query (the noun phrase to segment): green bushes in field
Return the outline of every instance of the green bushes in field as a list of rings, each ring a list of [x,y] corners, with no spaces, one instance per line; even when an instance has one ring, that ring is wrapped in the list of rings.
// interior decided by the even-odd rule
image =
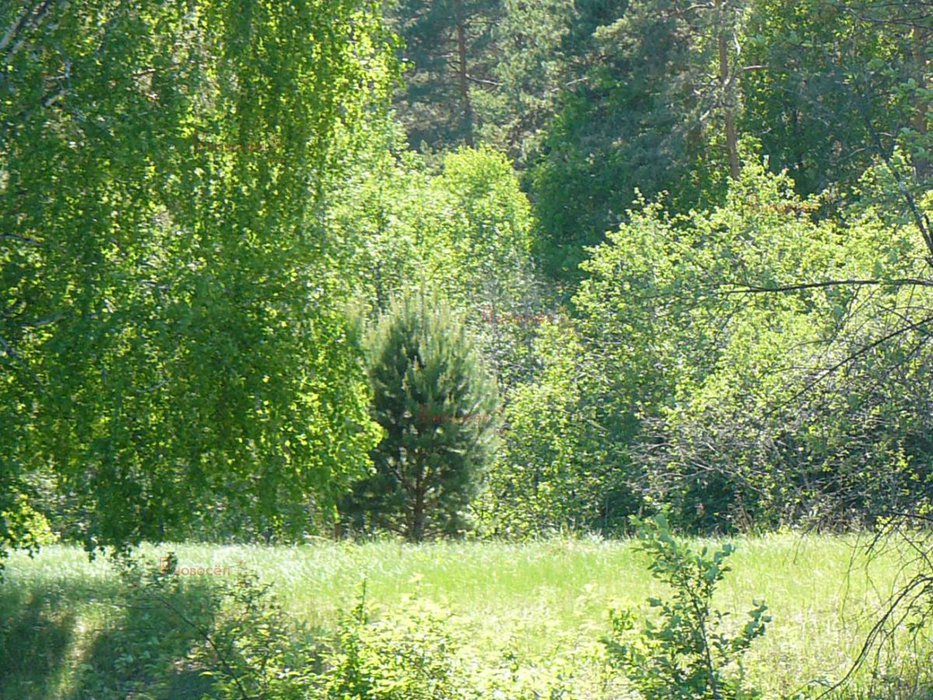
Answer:
[[[271,591],[271,586],[260,582],[255,573],[244,571],[222,585],[223,602],[211,629],[202,632],[202,639],[191,658],[202,670],[201,676],[211,679],[214,692],[224,699],[266,698],[270,700],[301,700],[308,697],[307,690],[314,682],[317,652],[313,639],[307,630],[291,621]]]
[[[772,174],[760,158],[750,158],[721,205],[673,217],[662,202],[640,202],[580,267],[586,275],[573,296],[567,318],[541,327],[534,353],[539,367],[533,378],[506,395],[505,432],[484,500],[484,529],[511,537],[566,529],[614,534],[626,528],[628,516],[668,507],[673,524],[690,533],[721,533],[804,524],[837,528],[871,526],[880,514],[924,512],[933,500],[933,407],[928,389],[933,373],[928,327],[933,298],[925,279],[927,251],[916,225],[898,224],[868,202],[890,195],[883,168],[866,174],[864,201],[844,221],[818,216],[826,197],[799,198],[786,174]]]
[[[514,643],[507,635],[490,641],[493,646],[482,653],[466,640],[472,632],[448,611],[428,601],[409,600],[398,610],[378,611],[368,603],[364,590],[333,631],[314,632],[293,620],[266,583],[248,570],[217,577],[183,576],[170,555],[159,567],[129,559],[122,569],[119,608],[126,611],[94,640],[94,652],[77,670],[71,697],[120,698],[142,694],[151,699],[281,700],[591,700],[626,697],[633,691],[646,700],[731,700],[754,696],[743,689],[740,659],[752,641],[765,632],[764,605],[755,609],[745,627],[736,632],[726,631],[725,615],[710,608],[711,596],[728,568],[723,563],[732,550],[727,546],[711,554],[696,553],[673,538],[663,520],[642,525],[642,548],[650,555],[653,575],[674,589],[670,602],[651,601],[658,614],[637,633],[634,613],[613,613],[610,637],[566,648],[558,639],[535,652]]]
[[[417,699],[464,700],[477,697],[468,678],[456,661],[457,644],[446,629],[443,617],[436,613],[421,611],[392,620],[374,621],[363,594],[342,623],[333,648],[326,658],[326,668],[318,686],[319,698],[330,700],[413,700]]]
[[[532,658],[502,639],[495,656],[480,658],[463,643],[463,629],[451,623],[451,613],[427,602],[409,601],[403,610],[377,614],[362,593],[334,632],[315,635],[289,617],[269,587],[248,571],[229,577],[204,578],[180,576],[170,564],[158,568],[136,561],[128,561],[121,575],[126,588],[125,607],[134,612],[132,624],[119,625],[101,639],[111,651],[99,656],[100,663],[82,665],[75,687],[94,698],[122,698],[137,692],[154,699],[273,700],[518,700],[610,697],[593,690],[595,682],[583,678],[582,668],[602,667],[601,655],[591,648],[560,652],[544,658]]]
[[[199,697],[210,688],[210,680],[202,676],[195,660],[197,647],[214,627],[217,614],[223,602],[224,591],[201,577],[176,576],[167,569],[155,568],[143,561],[126,558],[119,569],[119,587],[108,600],[108,614],[87,648],[70,684],[71,688],[68,698],[94,698],[98,700],[120,700],[129,697],[165,698],[180,697]],[[25,694],[25,698],[42,696]],[[0,696],[6,697],[1,686]]]

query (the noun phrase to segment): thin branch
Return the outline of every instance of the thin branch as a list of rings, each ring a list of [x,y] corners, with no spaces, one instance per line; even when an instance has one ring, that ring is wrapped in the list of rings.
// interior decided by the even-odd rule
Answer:
[[[466,74],[465,76],[468,81],[481,85],[493,87],[501,87],[502,83],[495,81],[476,77]]]
[[[864,643],[858,654],[856,659],[842,678],[818,696],[817,700],[823,698],[837,690],[847,683],[864,662],[887,623],[894,615],[906,599],[915,589],[933,584],[933,577],[925,575],[918,575],[901,590],[869,632]]]
[[[191,620],[182,612],[170,603],[168,600],[157,594],[153,594],[153,597],[176,615],[184,622],[194,629],[211,647],[217,655],[221,663],[232,677],[241,695],[244,700],[250,700],[255,697],[248,693],[242,684],[239,674],[234,672],[226,658],[216,645],[209,632],[196,623]]]
[[[9,28],[0,41],[0,50],[2,54],[3,63],[9,64],[22,47],[27,39],[26,32],[29,28],[35,29],[39,26],[48,14],[53,4],[53,0],[46,0],[33,10],[27,9],[13,25]]]
[[[20,16],[7,30],[0,40],[0,51],[5,51],[6,48],[15,37],[21,30],[32,11],[28,6],[23,11]]]
[[[844,79],[838,81],[852,98],[857,106],[859,114],[877,150],[879,156],[894,180],[909,209],[920,232],[929,253],[927,261],[933,267],[933,227],[926,213],[921,211],[916,202],[914,197],[901,178],[881,140],[881,135],[872,122],[862,101],[856,98]],[[838,69],[833,69],[838,79]]]
[[[15,359],[19,359],[19,356],[16,352],[6,340],[0,335],[0,346],[6,354],[11,358]]]
[[[0,240],[6,239],[13,240],[29,245],[38,247],[42,245],[38,240],[32,238],[10,233],[0,233]]]
[[[894,287],[907,286],[914,286],[933,287],[933,280],[929,280],[917,278],[900,278],[888,280],[856,279],[832,280],[767,287],[733,285],[732,289],[725,290],[721,293],[730,294],[782,293],[840,286],[853,286],[857,287],[868,286],[890,286]]]
[[[836,372],[857,359],[896,337],[912,331],[919,330],[933,321],[933,316],[928,316],[919,321],[902,327],[883,336],[864,346],[820,373],[816,378],[811,381],[785,401],[768,411],[766,415],[772,414],[781,408],[792,403],[807,393],[817,385]]]
[[[65,317],[64,313],[60,312],[43,318],[32,321],[24,322],[20,325],[24,327],[39,328],[59,322]]]

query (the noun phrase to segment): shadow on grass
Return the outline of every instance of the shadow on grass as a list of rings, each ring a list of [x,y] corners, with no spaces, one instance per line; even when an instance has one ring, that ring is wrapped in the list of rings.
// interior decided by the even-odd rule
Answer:
[[[211,681],[185,659],[196,645],[203,643],[221,603],[217,591],[204,581],[184,581],[155,590],[123,585],[115,580],[102,587],[91,587],[86,583],[31,581],[17,585],[9,580],[0,585],[0,700],[116,700],[134,696],[170,700],[199,700],[210,695]]]
[[[124,700],[131,698],[154,700],[199,700],[212,697],[212,683],[190,659],[195,648],[205,643],[208,630],[216,629],[223,591],[206,579],[168,576],[161,586],[138,586],[116,578],[97,584],[87,580],[35,579],[0,583],[0,700]],[[927,647],[912,649],[914,663],[893,664],[898,673],[834,693],[831,700],[930,700],[933,696],[933,655]],[[315,635],[311,633],[304,645],[309,648]],[[818,696],[820,689],[812,689],[811,698]]]
[[[0,590],[0,698],[49,698],[54,696],[54,688],[59,684],[65,666],[67,653],[74,643],[76,616],[73,610],[62,604],[64,595],[59,591],[52,590],[39,593],[4,589]]]

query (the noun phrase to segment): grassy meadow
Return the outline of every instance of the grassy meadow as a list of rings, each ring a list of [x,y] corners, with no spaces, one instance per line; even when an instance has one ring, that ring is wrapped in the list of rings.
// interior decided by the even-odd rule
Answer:
[[[189,573],[205,566],[216,579],[248,566],[270,584],[289,613],[323,636],[334,629],[342,611],[350,609],[359,597],[363,581],[376,617],[401,620],[410,609],[433,610],[475,665],[499,666],[508,658],[510,671],[533,688],[537,675],[561,673],[578,697],[620,697],[624,692],[606,680],[600,657],[600,637],[608,631],[607,611],[612,607],[644,608],[646,597],[663,595],[663,588],[647,574],[645,557],[629,542],[559,539],[521,544],[457,542],[415,545],[390,542],[351,544],[325,542],[296,546],[227,546],[184,544],[142,548],[144,554],[155,559],[172,549],[178,556],[178,570],[195,587],[209,575]],[[717,602],[719,610],[734,611],[737,624],[756,599],[767,601],[773,620],[764,638],[755,643],[747,663],[750,681],[769,697],[791,697],[802,691],[813,697],[828,682],[838,679],[856,656],[864,636],[904,575],[895,552],[867,557],[860,538],[777,534],[733,540],[737,547]],[[127,622],[127,611],[119,607],[120,579],[106,558],[91,562],[79,548],[54,545],[32,558],[17,552],[10,557],[0,592],[0,698],[85,698],[80,674],[103,663],[132,666],[105,637]],[[911,686],[931,664],[930,648],[904,642],[893,659],[883,650],[877,672],[862,672],[841,697],[929,697]],[[163,697],[196,698],[199,685],[188,680]],[[134,621],[158,630],[179,624],[166,618]]]

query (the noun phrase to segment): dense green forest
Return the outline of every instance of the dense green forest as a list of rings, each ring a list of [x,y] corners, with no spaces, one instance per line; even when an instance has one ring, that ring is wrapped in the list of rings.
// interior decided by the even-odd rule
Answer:
[[[556,535],[615,537],[648,531],[642,518],[663,514],[656,574],[685,565],[681,552],[663,549],[667,532],[713,537],[784,530],[917,532],[933,514],[933,139],[930,134],[933,9],[925,0],[392,0],[15,1],[0,4],[0,556],[57,542],[122,553],[144,542],[293,543],[316,537],[358,540],[397,536],[413,542],[443,538],[520,541]],[[719,560],[697,574],[715,580]]]
[[[292,537],[328,529],[362,535],[411,506],[415,478],[462,484],[426,508],[428,530],[516,536],[562,530],[621,532],[629,517],[668,505],[681,528],[709,532],[803,524],[862,526],[891,511],[922,512],[933,495],[930,381],[929,89],[930,17],[926,3],[817,0],[789,5],[767,2],[403,2],[383,8],[347,0],[292,6],[158,3],[142,8],[117,2],[8,4],[3,19],[2,242],[2,537],[7,547],[29,547],[45,528],[95,547],[183,537]],[[399,330],[397,354],[367,353],[368,330],[397,303],[421,296],[424,317]],[[461,370],[456,347],[432,349],[438,303],[475,350]],[[395,497],[369,506],[349,495],[372,478],[391,481]],[[447,464],[460,447],[474,454],[457,467]],[[392,410],[379,406],[380,393],[392,394]]]

